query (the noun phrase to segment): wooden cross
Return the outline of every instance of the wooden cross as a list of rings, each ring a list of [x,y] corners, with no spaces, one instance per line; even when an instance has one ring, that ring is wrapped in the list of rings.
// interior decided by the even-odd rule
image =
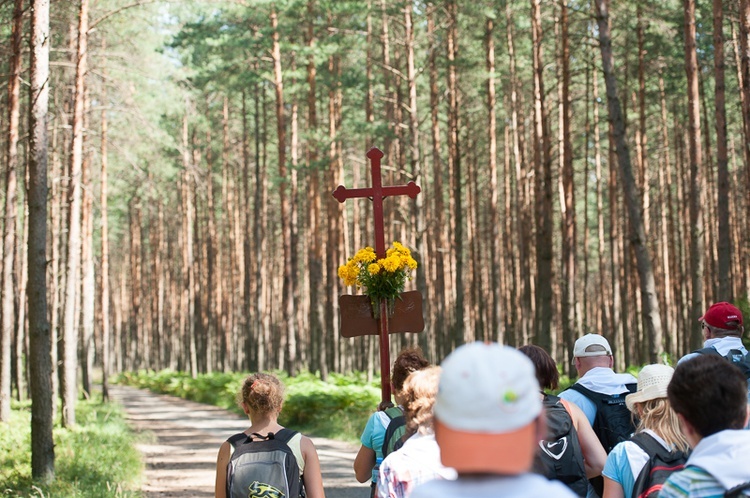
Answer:
[[[383,205],[383,199],[390,196],[407,195],[414,200],[421,190],[415,182],[411,181],[406,185],[388,186],[382,186],[381,167],[381,160],[385,155],[380,149],[373,147],[367,152],[366,157],[370,159],[371,169],[372,187],[352,189],[339,185],[333,193],[333,197],[341,203],[350,198],[369,198],[373,204],[373,212],[375,243],[375,251],[378,258],[384,258],[386,254],[384,232]],[[379,301],[381,307],[377,324],[376,334],[380,336],[381,391],[382,401],[389,402],[391,397],[390,388],[389,329],[389,320],[386,299]],[[420,332],[424,326],[421,310],[421,295],[415,291],[409,298],[397,303],[393,318],[397,323],[399,318],[410,315],[417,318],[413,324],[411,319],[401,320],[399,331]],[[370,334],[366,327],[359,328],[356,332],[346,333],[343,323],[345,316],[355,315],[364,307],[355,305],[345,307],[346,298],[352,298],[360,296],[341,296],[340,305],[342,320],[342,334],[346,337]],[[373,321],[369,306],[366,313],[358,313],[361,319]],[[352,308],[355,312],[351,313]]]

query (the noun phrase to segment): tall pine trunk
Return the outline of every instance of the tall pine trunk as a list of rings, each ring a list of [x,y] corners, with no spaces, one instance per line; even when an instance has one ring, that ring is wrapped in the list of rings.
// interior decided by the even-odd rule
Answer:
[[[101,144],[100,153],[101,157],[100,186],[100,211],[101,215],[100,240],[100,297],[101,323],[101,330],[102,394],[105,401],[109,400],[109,384],[108,377],[111,369],[110,360],[110,340],[111,336],[110,315],[109,249],[108,187],[108,125],[107,116],[106,69],[103,67],[103,81],[101,93],[102,108],[101,113]],[[102,52],[106,54],[106,46],[103,42]],[[103,65],[107,62],[103,61]]]
[[[31,420],[31,466],[32,476],[37,482],[48,483],[54,478],[53,402],[55,393],[52,389],[51,335],[47,312],[47,287],[46,280],[47,258],[46,250],[47,228],[47,135],[49,88],[49,58],[50,40],[48,0],[31,0],[30,72],[29,99],[30,104],[29,121],[29,176],[28,197],[29,219],[28,254],[28,281],[27,294],[29,309],[29,329],[30,349],[29,353],[31,397],[34,414]]]
[[[648,333],[652,335],[661,352],[663,347],[662,336],[662,326],[652,265],[646,241],[641,210],[641,202],[631,165],[629,150],[625,134],[624,121],[618,95],[611,41],[608,6],[608,0],[596,0],[597,25],[599,29],[600,47],[610,121],[617,154],[617,160],[629,217],[631,244],[635,253],[643,303],[642,310]]]
[[[19,130],[20,110],[21,45],[23,21],[23,0],[15,0],[13,25],[11,39],[11,55],[8,91],[8,122],[4,229],[3,234],[2,295],[2,316],[0,340],[0,422],[9,422],[10,416],[11,384],[11,345],[15,321],[15,296],[13,276],[16,232],[15,228]]]
[[[732,285],[733,281],[731,268],[732,250],[729,204],[730,198],[729,187],[730,183],[728,165],[727,134],[725,96],[725,69],[723,23],[723,0],[713,0],[713,31],[714,53],[714,72],[715,84],[714,95],[717,150],[717,174],[718,178],[717,201],[718,233],[718,268],[717,275],[719,287],[718,294],[719,301],[733,301]]]
[[[552,282],[553,278],[552,205],[552,178],[550,137],[548,132],[543,73],[542,29],[541,22],[541,0],[531,0],[532,13],[531,15],[532,29],[534,83],[534,153],[536,204],[536,309],[535,338],[534,343],[549,351],[552,346],[551,328],[553,316],[553,297]]]
[[[576,224],[573,157],[571,130],[571,114],[570,91],[571,82],[570,67],[570,59],[569,26],[567,0],[560,0],[561,14],[560,24],[561,28],[562,84],[562,97],[561,101],[563,148],[562,180],[564,199],[561,205],[565,207],[563,212],[562,249],[562,320],[563,338],[569,354],[572,350],[578,334],[576,324]]]
[[[276,101],[277,143],[278,151],[278,167],[280,182],[278,187],[279,195],[280,214],[282,226],[283,263],[283,318],[285,327],[286,341],[287,370],[291,376],[295,373],[297,349],[296,342],[297,333],[296,320],[296,306],[294,293],[296,270],[292,253],[295,249],[292,244],[292,208],[288,190],[289,181],[286,160],[286,121],[284,104],[283,83],[277,14],[274,7],[271,13],[271,26],[273,30],[273,47],[272,51],[274,82]]]
[[[688,136],[689,142],[690,186],[690,260],[692,300],[690,314],[696,318],[701,316],[705,307],[704,290],[704,240],[702,172],[702,152],[700,122],[700,103],[696,43],[695,6],[695,0],[684,0],[684,30],[685,68],[687,80],[689,131]],[[702,343],[702,332],[699,327],[692,327],[690,333],[690,347],[694,349],[700,347]]]
[[[74,101],[72,124],[72,138],[70,160],[68,249],[67,271],[62,339],[63,356],[62,363],[61,389],[63,398],[62,411],[62,427],[73,427],[76,422],[75,410],[77,398],[77,331],[75,327],[78,297],[77,293],[81,252],[81,205],[82,201],[81,180],[83,141],[84,84],[87,70],[88,14],[89,0],[81,0],[79,10],[78,35],[76,62]]]

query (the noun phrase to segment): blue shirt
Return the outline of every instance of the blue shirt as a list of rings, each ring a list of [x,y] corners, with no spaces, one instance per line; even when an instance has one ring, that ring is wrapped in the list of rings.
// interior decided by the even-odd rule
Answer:
[[[377,482],[379,466],[383,459],[382,447],[384,442],[386,429],[390,421],[390,419],[384,411],[377,411],[370,416],[360,439],[362,445],[375,451],[376,459],[376,464],[372,472],[372,481]]]

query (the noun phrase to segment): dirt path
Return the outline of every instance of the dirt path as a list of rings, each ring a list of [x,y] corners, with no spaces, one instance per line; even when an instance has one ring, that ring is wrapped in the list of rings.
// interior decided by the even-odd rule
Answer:
[[[248,421],[237,415],[219,408],[133,388],[120,386],[110,386],[111,397],[123,405],[130,423],[135,430],[152,434],[154,438],[148,438],[148,442],[136,445],[143,455],[145,466],[144,482],[142,489],[147,498],[180,497],[213,498],[216,455],[220,445],[230,435],[248,428]],[[368,498],[369,485],[356,483],[352,466],[357,447],[349,444],[322,438],[313,438],[320,457],[324,484],[327,498]]]

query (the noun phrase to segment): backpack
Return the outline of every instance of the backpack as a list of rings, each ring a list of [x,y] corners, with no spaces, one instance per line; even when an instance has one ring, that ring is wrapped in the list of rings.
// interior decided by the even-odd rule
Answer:
[[[745,496],[744,492],[750,489],[750,481],[748,481],[732,488],[728,490],[724,493],[724,498],[739,498]]]
[[[547,438],[538,442],[539,448],[536,453],[533,466],[534,472],[545,476],[549,479],[559,480],[579,496],[586,496],[588,486],[582,450],[578,439],[578,435],[570,415],[561,399],[552,395],[545,395],[543,402],[547,425]]]
[[[250,436],[243,433],[235,434],[227,440],[233,449],[227,468],[227,498],[247,498],[251,496],[261,496],[271,498],[295,498],[304,496],[300,470],[295,457],[288,443],[298,432],[285,428],[275,433],[269,433],[265,436],[255,433]]]
[[[741,350],[735,349],[731,349],[727,354],[722,356],[714,347],[707,347],[694,351],[694,353],[721,356],[740,369],[747,379],[750,380],[750,353],[744,355]]]
[[[672,473],[683,469],[689,454],[678,450],[670,451],[647,433],[641,432],[629,439],[649,455],[649,459],[640,472],[635,481],[631,498],[657,498],[665,482]]]
[[[569,388],[582,394],[591,400],[596,406],[597,410],[593,425],[593,429],[608,455],[616,444],[629,439],[635,430],[636,424],[631,413],[625,404],[625,395],[635,392],[637,387],[636,383],[626,384],[628,391],[614,395],[601,394],[590,390],[576,383]]]
[[[385,411],[390,420],[386,430],[382,447],[383,458],[402,447],[404,442],[403,439],[407,431],[405,417],[402,411],[397,407],[388,407]]]

